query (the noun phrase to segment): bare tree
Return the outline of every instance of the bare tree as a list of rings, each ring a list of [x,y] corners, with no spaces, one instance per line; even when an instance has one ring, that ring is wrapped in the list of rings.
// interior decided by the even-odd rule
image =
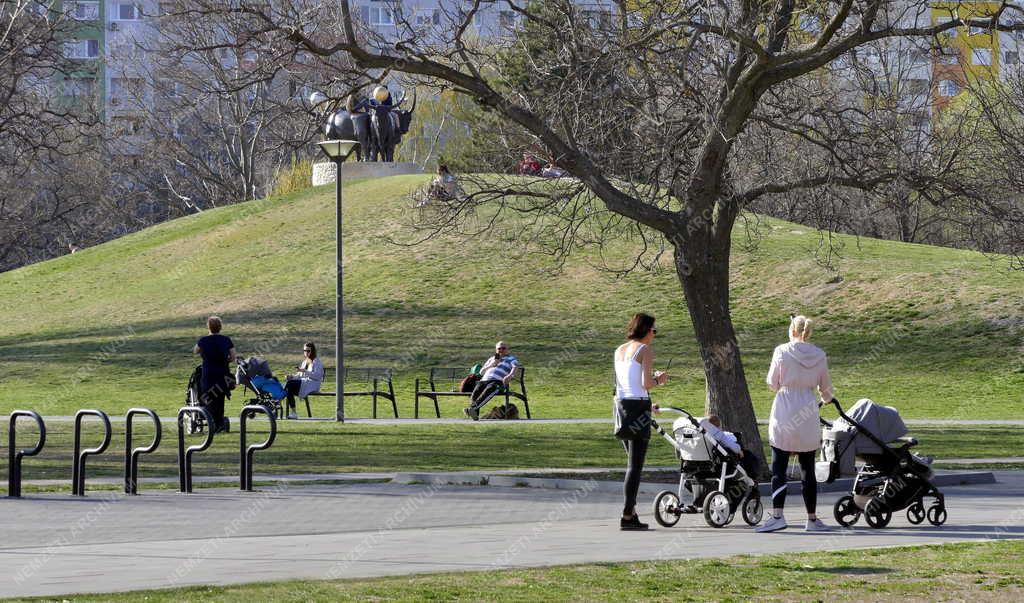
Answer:
[[[634,224],[643,241],[669,247],[701,351],[707,383],[707,410],[723,416],[727,426],[753,436],[758,433],[730,310],[729,266],[733,229],[742,211],[763,197],[800,191],[869,190],[899,180],[904,168],[885,161],[884,155],[859,146],[867,130],[862,98],[832,97],[842,104],[820,113],[828,65],[882,39],[929,38],[964,22],[931,23],[928,1],[833,0],[807,5],[788,0],[761,2],[714,0],[691,2],[648,0],[585,8],[567,0],[532,3],[473,0],[454,5],[427,29],[399,2],[388,3],[395,26],[389,35],[375,34],[354,15],[349,2],[236,2],[230,9],[213,0],[197,0],[189,5],[195,17],[248,18],[255,20],[254,34],[290,43],[318,57],[349,56],[367,80],[392,72],[447,85],[526,133],[572,176],[572,196],[535,192],[507,198],[508,207],[549,229],[560,227],[559,245],[566,250],[621,221]],[[491,42],[477,35],[477,17],[493,10],[507,11],[520,26]],[[1005,5],[984,25],[1001,30],[1016,28],[1001,21],[1011,7]],[[311,20],[313,12],[336,5],[337,20]],[[817,151],[806,156],[776,153],[803,145]],[[942,174],[922,173],[915,180],[939,184]],[[770,149],[759,147],[765,140],[778,141]]]

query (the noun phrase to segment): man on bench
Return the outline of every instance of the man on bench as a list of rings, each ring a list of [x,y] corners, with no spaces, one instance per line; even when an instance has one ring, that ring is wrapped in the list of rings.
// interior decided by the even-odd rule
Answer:
[[[518,367],[518,359],[509,353],[507,344],[500,340],[495,346],[495,354],[487,359],[482,368],[482,378],[475,387],[472,394],[470,406],[464,409],[465,415],[475,421],[479,419],[479,411],[486,404],[510,382],[515,371]]]

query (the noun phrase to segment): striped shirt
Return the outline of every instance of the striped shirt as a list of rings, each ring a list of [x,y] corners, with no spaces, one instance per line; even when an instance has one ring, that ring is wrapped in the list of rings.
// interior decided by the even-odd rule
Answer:
[[[518,361],[516,357],[512,355],[506,355],[489,367],[485,365],[485,370],[481,381],[494,380],[503,381],[510,373],[518,367]],[[486,363],[490,365],[493,360]]]

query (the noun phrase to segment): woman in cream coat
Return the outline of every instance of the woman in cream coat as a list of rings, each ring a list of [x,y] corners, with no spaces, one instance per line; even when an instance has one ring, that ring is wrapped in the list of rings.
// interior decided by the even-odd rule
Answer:
[[[769,438],[772,455],[772,513],[763,525],[757,528],[757,532],[773,532],[787,528],[783,514],[787,485],[786,471],[791,454],[797,455],[803,473],[802,492],[807,514],[806,531],[826,531],[830,529],[816,515],[817,486],[814,471],[815,455],[820,443],[819,401],[815,389],[819,392],[823,401],[830,401],[834,395],[825,352],[808,341],[812,331],[812,321],[804,316],[796,316],[791,319],[789,334],[790,342],[775,348],[767,378],[768,386],[776,392],[769,421]]]

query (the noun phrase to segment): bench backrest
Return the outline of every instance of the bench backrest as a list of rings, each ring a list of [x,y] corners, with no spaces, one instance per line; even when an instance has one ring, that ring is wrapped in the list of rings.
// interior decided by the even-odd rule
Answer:
[[[379,383],[387,383],[392,381],[393,377],[393,368],[377,367],[362,368],[352,367],[346,367],[344,380],[346,384],[351,383],[363,383],[372,384],[373,380],[377,379]],[[325,368],[325,383],[332,383],[336,371],[333,367]]]
[[[458,391],[460,382],[470,374],[470,370],[462,367],[433,367],[429,369],[429,381],[437,391]],[[513,379],[522,382],[524,378],[525,368],[520,365],[515,370],[513,374]]]

